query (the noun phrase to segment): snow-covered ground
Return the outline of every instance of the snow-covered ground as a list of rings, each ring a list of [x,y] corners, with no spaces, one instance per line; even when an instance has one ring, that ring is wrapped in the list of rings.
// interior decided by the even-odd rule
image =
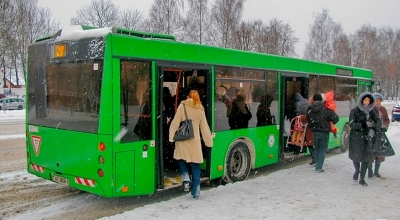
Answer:
[[[21,110],[9,110],[3,111],[5,110],[0,110],[0,126],[3,124],[24,123],[25,117],[25,109]],[[22,131],[18,134],[4,134],[0,133],[0,141],[6,139],[24,138],[25,136],[25,130],[20,130]]]
[[[9,122],[20,121],[25,119],[25,109],[21,110],[0,110],[0,122]]]
[[[309,219],[400,219],[400,213],[397,208],[400,203],[400,138],[400,122],[395,122],[390,124],[387,134],[397,154],[388,158],[382,163],[380,172],[384,178],[365,179],[369,186],[365,188],[352,180],[354,169],[351,161],[345,153],[332,156],[325,160],[324,173],[315,173],[313,167],[307,164],[277,171],[271,174],[248,180],[214,188],[206,191],[201,191],[201,198],[197,200],[193,199],[189,194],[166,201],[138,208],[113,216],[101,218],[105,219],[186,219]],[[24,117],[24,111],[8,111],[4,114],[0,111],[0,122],[12,118]]]
[[[391,124],[387,134],[397,154],[386,159],[381,166],[381,173],[384,178],[379,179],[375,178],[365,180],[370,186],[364,187],[352,180],[354,169],[351,161],[346,153],[340,154],[327,158],[324,167],[325,173],[315,173],[313,167],[307,164],[275,172],[266,176],[222,186],[201,192],[201,197],[198,201],[191,198],[190,194],[163,202],[149,205],[109,217],[101,219],[180,219],[184,220],[195,219],[275,219],[387,219],[400,219],[400,213],[397,208],[400,203],[400,138],[400,123],[396,122]]]
[[[384,178],[365,179],[369,186],[365,187],[352,180],[354,169],[351,161],[346,153],[340,154],[327,158],[324,165],[325,173],[315,173],[313,167],[308,164],[277,171],[272,174],[203,191],[199,200],[194,200],[189,194],[163,202],[149,205],[109,217],[101,218],[103,219],[181,219],[185,220],[192,219],[275,219],[387,219],[400,219],[400,213],[397,208],[400,203],[400,138],[400,122],[391,123],[387,134],[397,154],[388,158],[382,163],[380,172]]]

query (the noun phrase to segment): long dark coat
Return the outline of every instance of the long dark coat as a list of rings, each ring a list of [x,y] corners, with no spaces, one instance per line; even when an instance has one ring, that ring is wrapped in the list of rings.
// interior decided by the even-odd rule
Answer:
[[[360,95],[357,102],[357,106],[351,110],[349,118],[351,130],[350,132],[349,147],[349,158],[355,162],[372,162],[374,159],[372,148],[368,150],[368,134],[370,129],[373,129],[375,131],[379,131],[382,126],[382,122],[378,114],[374,110],[373,112],[375,100],[372,94],[368,92],[365,92]],[[362,103],[362,100],[368,96],[371,101],[369,105],[365,107]],[[374,121],[374,127],[368,127],[367,121]]]

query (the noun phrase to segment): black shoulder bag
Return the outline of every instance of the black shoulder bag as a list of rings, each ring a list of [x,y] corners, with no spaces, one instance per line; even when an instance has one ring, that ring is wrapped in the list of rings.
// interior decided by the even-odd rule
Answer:
[[[177,141],[181,141],[190,139],[194,138],[194,134],[193,129],[192,120],[188,118],[185,105],[183,104],[186,120],[182,121],[174,136],[174,140]]]

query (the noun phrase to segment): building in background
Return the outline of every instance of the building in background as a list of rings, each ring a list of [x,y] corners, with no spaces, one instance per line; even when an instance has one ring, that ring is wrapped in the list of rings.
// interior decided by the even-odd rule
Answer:
[[[13,83],[2,74],[1,73],[0,90],[0,96],[5,95],[3,96],[10,97],[19,97],[25,99],[25,85],[16,85]]]

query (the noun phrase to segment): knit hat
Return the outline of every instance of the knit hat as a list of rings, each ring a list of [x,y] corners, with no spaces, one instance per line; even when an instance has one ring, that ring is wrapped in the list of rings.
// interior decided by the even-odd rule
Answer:
[[[321,94],[317,93],[315,95],[314,93],[313,100],[316,101],[322,101],[323,100]]]
[[[380,99],[382,101],[383,100],[383,96],[379,93],[374,93],[373,95],[375,99]]]

